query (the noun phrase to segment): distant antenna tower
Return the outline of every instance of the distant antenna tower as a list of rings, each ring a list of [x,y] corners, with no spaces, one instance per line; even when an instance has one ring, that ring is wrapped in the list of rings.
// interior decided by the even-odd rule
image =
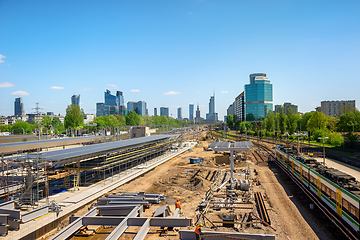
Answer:
[[[32,108],[33,109],[37,110],[36,111],[36,115],[39,116],[39,110],[44,108],[40,107],[39,108],[39,103],[36,103],[36,107]]]

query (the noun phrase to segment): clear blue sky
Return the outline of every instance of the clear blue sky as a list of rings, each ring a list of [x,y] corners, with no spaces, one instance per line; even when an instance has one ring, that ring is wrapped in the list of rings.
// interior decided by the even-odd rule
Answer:
[[[1,0],[0,8],[0,115],[14,115],[14,99],[22,94],[26,113],[31,113],[37,101],[45,112],[50,111],[63,114],[74,93],[81,95],[81,107],[88,113],[95,113],[95,103],[104,101],[104,92],[107,87],[114,93],[117,89],[124,92],[125,101],[147,101],[150,116],[154,107],[168,106],[172,115],[176,118],[176,108],[182,106],[184,117],[188,117],[188,103],[200,104],[203,118],[208,111],[209,99],[215,87],[216,99],[216,109],[221,120],[226,113],[226,109],[249,81],[249,74],[257,72],[266,73],[273,86],[274,105],[289,101],[298,105],[301,112],[312,111],[323,100],[355,99],[358,108],[360,99],[360,1],[268,0],[226,0],[100,1],[23,1]]]

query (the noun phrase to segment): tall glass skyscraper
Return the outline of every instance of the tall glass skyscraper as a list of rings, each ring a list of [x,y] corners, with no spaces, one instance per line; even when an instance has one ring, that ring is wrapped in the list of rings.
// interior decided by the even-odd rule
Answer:
[[[206,114],[206,120],[213,120],[218,121],[218,113],[215,113],[215,93],[213,97],[212,95],[209,102],[209,113]]]
[[[177,110],[177,118],[178,120],[182,120],[182,109],[180,106]]]
[[[74,106],[79,106],[80,102],[80,95],[73,95],[71,98],[71,104],[76,105]]]
[[[25,115],[25,112],[23,106],[22,98],[20,97],[18,98],[16,98],[14,104],[14,115],[17,116]]]
[[[166,116],[168,119],[169,115],[169,108],[163,107],[161,107],[160,110],[160,116]]]
[[[128,102],[127,104],[127,108],[128,112],[133,111],[135,111],[138,115],[143,116],[147,114],[147,105],[145,101],[140,101],[136,102]]]
[[[253,114],[256,120],[260,118],[265,118],[268,112],[273,110],[273,98],[272,85],[269,80],[264,73],[256,73],[250,75],[250,84],[245,84],[245,112],[246,120],[248,120],[248,114]]]
[[[194,104],[189,104],[189,120],[193,120],[194,118]]]
[[[154,116],[157,116],[157,108],[154,108]]]
[[[144,101],[138,101],[137,104],[137,111],[136,111],[138,115],[143,116],[147,114],[146,110],[147,110],[146,102]]]

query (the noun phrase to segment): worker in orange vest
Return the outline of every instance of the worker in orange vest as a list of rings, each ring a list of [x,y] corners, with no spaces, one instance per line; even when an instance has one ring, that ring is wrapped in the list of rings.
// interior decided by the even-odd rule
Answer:
[[[201,233],[202,235],[201,227],[203,226],[201,223],[197,226],[196,227],[195,231],[196,235],[196,240],[201,240]]]
[[[181,214],[182,213],[181,210],[181,204],[178,198],[175,204],[175,208],[179,208],[179,213]]]

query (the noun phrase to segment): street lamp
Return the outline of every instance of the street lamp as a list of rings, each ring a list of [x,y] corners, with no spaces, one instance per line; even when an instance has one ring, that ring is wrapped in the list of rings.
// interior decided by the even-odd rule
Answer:
[[[318,137],[318,139],[322,139],[323,141],[323,163],[325,167],[325,155],[324,140],[329,138],[327,137]]]

